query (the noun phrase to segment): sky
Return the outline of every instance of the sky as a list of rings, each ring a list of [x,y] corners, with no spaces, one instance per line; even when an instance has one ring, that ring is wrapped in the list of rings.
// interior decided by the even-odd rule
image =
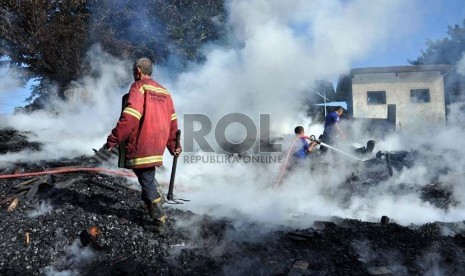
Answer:
[[[426,48],[425,44],[428,39],[434,40],[446,37],[447,31],[447,26],[457,24],[461,26],[463,18],[465,20],[465,6],[461,0],[416,0],[412,1],[405,1],[405,3],[413,2],[415,12],[411,14],[409,22],[399,21],[397,26],[392,31],[398,34],[391,33],[388,38],[383,40],[383,44],[370,49],[369,53],[359,58],[353,60],[350,65],[352,68],[385,66],[408,65],[408,59],[413,60],[419,56],[422,50]],[[16,106],[22,106],[25,104],[24,99],[28,97],[30,93],[30,87],[34,82],[30,82],[24,87],[18,87],[14,80],[14,71],[4,68],[0,68],[0,104],[0,114],[11,114]],[[328,78],[335,82],[339,76],[329,76]]]
[[[18,79],[19,73],[12,67],[6,65],[2,66],[0,65],[0,115],[5,114],[12,114],[15,107],[22,106],[26,105],[25,99],[29,97],[30,95],[31,86],[36,82],[33,78],[23,86]],[[0,60],[0,64],[5,64],[8,59],[4,57]]]
[[[421,55],[421,51],[426,49],[426,42],[428,39],[433,40],[441,39],[447,36],[447,27],[455,25],[462,26],[462,22],[465,18],[465,6],[463,1],[459,0],[425,0],[416,2],[418,13],[412,15],[413,20],[407,25],[400,21],[397,27],[406,33],[398,37],[392,36],[394,38],[385,42],[386,44],[377,48],[365,58],[353,62],[353,68],[366,67],[391,66],[402,65],[409,65],[408,60],[413,60]]]

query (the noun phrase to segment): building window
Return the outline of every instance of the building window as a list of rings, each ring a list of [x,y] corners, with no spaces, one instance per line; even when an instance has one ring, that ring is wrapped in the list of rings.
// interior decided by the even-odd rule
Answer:
[[[373,105],[386,104],[386,91],[368,91],[367,94],[367,104],[369,105]]]
[[[425,103],[430,102],[430,94],[429,89],[411,89],[410,92],[411,101],[414,103]]]

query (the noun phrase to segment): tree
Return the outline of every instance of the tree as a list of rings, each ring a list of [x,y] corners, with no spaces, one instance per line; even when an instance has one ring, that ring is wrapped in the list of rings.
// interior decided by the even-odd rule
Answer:
[[[428,40],[426,44],[427,48],[422,53],[420,57],[413,61],[410,61],[411,64],[416,65],[439,64],[447,64],[455,66],[464,58],[463,53],[465,53],[465,20],[464,20],[461,27],[458,25],[448,26],[447,37],[434,41]],[[445,78],[446,96],[446,100],[447,104],[458,101],[465,101],[465,76],[457,72],[457,70],[453,70],[447,74]]]
[[[180,61],[181,65],[185,65],[190,61],[196,61],[203,60],[199,50],[205,42],[221,39],[224,28],[224,6],[222,0],[165,0],[147,1],[135,0],[115,1],[103,0],[105,1],[95,1],[91,6],[93,16],[90,26],[93,41],[101,43],[106,51],[117,56],[131,57],[144,55],[159,62],[165,62],[174,55]]]
[[[439,64],[446,64],[455,65],[462,57],[462,53],[465,52],[465,19],[462,23],[462,28],[458,25],[448,26],[447,37],[435,41],[429,40],[426,43],[427,48],[422,53],[420,57],[413,61],[409,62],[414,65]]]
[[[185,68],[188,63],[202,61],[203,57],[199,49],[207,42],[220,39],[223,33],[225,13],[223,0],[157,0],[153,1],[135,0],[41,0],[21,1],[5,0],[0,3],[0,56],[8,56],[16,65],[25,65],[31,73],[28,77],[40,78],[40,82],[34,95],[43,95],[47,93],[46,86],[51,83],[56,84],[62,94],[70,82],[80,77],[86,70],[85,53],[93,44],[100,44],[105,51],[117,57],[133,59],[144,55],[159,63],[168,62],[173,56],[178,62],[179,68]]]
[[[86,22],[89,14],[85,0],[52,1],[38,0],[36,1],[2,1],[0,13],[0,56],[9,56],[14,64],[26,66],[30,74],[28,77],[40,78],[41,82],[35,91],[35,94],[47,93],[44,89],[45,84],[51,82],[57,84],[60,89],[64,89],[67,84],[77,76],[85,49],[81,46],[86,44]]]

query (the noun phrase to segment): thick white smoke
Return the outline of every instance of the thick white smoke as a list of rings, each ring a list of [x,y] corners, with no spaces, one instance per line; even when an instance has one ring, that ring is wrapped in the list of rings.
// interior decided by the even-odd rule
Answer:
[[[28,138],[33,141],[37,140],[44,144],[43,151],[34,153],[26,152],[4,155],[0,157],[0,163],[8,163],[12,160],[23,161],[31,161],[52,159],[92,153],[92,148],[99,148],[104,144],[113,124],[115,124],[121,111],[121,95],[125,93],[131,79],[131,63],[119,60],[103,52],[97,45],[89,51],[87,57],[90,61],[93,72],[88,76],[73,84],[69,91],[70,101],[64,102],[58,98],[50,103],[49,109],[36,111],[31,114],[19,113],[9,117],[6,123],[10,126],[21,131],[30,131],[32,135]]]
[[[364,1],[312,1],[294,1],[290,3],[279,1],[231,1],[230,6],[230,23],[235,27],[233,39],[238,48],[210,48],[206,64],[180,76],[174,84],[169,85],[179,92],[176,99],[178,109],[211,115],[212,120],[228,112],[259,113],[270,113],[275,133],[291,133],[294,126],[301,124],[308,128],[308,122],[298,121],[301,94],[314,80],[340,74],[348,70],[352,62],[367,55],[376,47],[380,47],[389,39],[399,39],[406,34],[396,27],[398,22],[408,22],[415,9],[414,2],[384,1],[380,2]],[[290,225],[307,226],[316,218],[336,215],[377,221],[382,215],[387,215],[404,224],[443,220],[450,221],[463,219],[461,203],[451,210],[444,211],[420,199],[418,188],[432,182],[429,168],[421,164],[396,175],[366,196],[353,196],[349,203],[343,204],[345,187],[339,186],[350,172],[349,168],[337,167],[329,171],[300,171],[289,175],[278,189],[270,188],[276,181],[280,169],[279,165],[257,166],[246,164],[194,164],[182,163],[178,183],[189,188],[183,195],[193,200],[187,207],[218,215],[249,216],[259,220]],[[462,132],[455,128],[444,129],[439,127],[416,135],[411,133],[404,135],[394,135],[379,143],[375,150],[406,150],[415,149],[427,142],[417,136],[436,141],[445,141],[454,132]],[[393,195],[390,187],[406,183],[416,188],[401,195]],[[441,155],[441,149],[435,147],[446,144],[433,142],[431,150]],[[461,172],[460,164],[450,162],[454,172]],[[463,145],[446,143],[452,148],[461,149]]]
[[[0,59],[0,106],[3,108],[0,111],[0,117],[4,113],[10,113],[14,110],[15,104],[19,101],[24,100],[28,96],[27,92],[23,92],[20,88],[22,84],[19,78],[24,72],[17,68],[7,65],[8,59]]]
[[[408,26],[421,2],[396,0],[372,1],[357,0],[353,1],[326,0],[318,1],[245,0],[228,2],[229,23],[231,30],[229,46],[208,45],[205,49],[206,62],[176,76],[167,76],[163,67],[157,67],[154,77],[172,91],[181,127],[183,130],[183,114],[201,113],[207,115],[215,124],[220,117],[231,112],[247,114],[255,120],[259,114],[270,114],[273,135],[289,137],[296,125],[304,125],[307,134],[320,135],[321,128],[302,115],[302,94],[317,79],[332,79],[348,71],[355,60],[365,58],[375,49],[392,40],[400,40],[408,34],[407,29],[399,29],[399,22]],[[392,195],[390,187],[406,183],[415,187],[430,184],[429,164],[419,164],[411,169],[396,173],[390,180],[379,184],[379,188],[364,196],[356,194],[347,200],[345,179],[351,172],[352,167],[339,164],[327,170],[295,170],[286,175],[279,187],[273,188],[279,176],[282,164],[232,164],[205,162],[188,164],[183,157],[193,153],[184,153],[178,163],[175,194],[192,200],[181,207],[200,213],[250,219],[272,224],[283,224],[301,227],[309,226],[313,220],[335,215],[370,220],[386,215],[403,224],[427,222],[437,220],[463,220],[464,207],[461,203],[446,212],[420,200],[417,192],[407,192],[403,195]],[[130,62],[117,60],[94,47],[89,53],[95,73],[75,84],[75,90],[86,92],[75,102],[55,102],[54,107],[57,114],[46,111],[35,112],[31,115],[19,114],[8,118],[8,124],[17,129],[34,132],[33,139],[45,143],[44,151],[37,153],[23,153],[0,156],[0,162],[7,163],[17,160],[37,160],[90,154],[92,148],[101,147],[119,117],[122,94],[126,93],[130,80]],[[462,142],[447,143],[451,137],[463,137],[463,130],[456,128],[431,131],[431,150],[448,148],[457,150],[465,148]],[[375,150],[392,150],[409,149],[421,143],[414,136],[394,135],[378,143]],[[464,162],[448,160],[455,173],[460,173],[459,165]],[[169,178],[169,169],[158,174],[158,180],[164,182]],[[452,171],[441,180],[447,183],[455,181]],[[462,188],[454,185],[454,194]],[[165,166],[169,166],[171,158],[167,157]],[[211,132],[208,141],[213,141]],[[198,151],[197,155],[207,155]]]
[[[349,70],[352,62],[367,55],[376,47],[380,46],[394,30],[398,21],[408,22],[408,11],[411,7],[400,1],[350,1],[259,1],[229,1],[230,26],[233,26],[232,43],[236,47],[207,47],[207,62],[188,72],[180,75],[176,82],[170,85],[177,94],[176,102],[179,109],[189,112],[207,113],[214,119],[226,113],[234,112],[251,113],[268,113],[272,115],[274,130],[287,133],[294,124],[302,105],[302,91],[309,89],[315,80],[333,78]],[[403,36],[402,32],[396,31],[399,36]]]

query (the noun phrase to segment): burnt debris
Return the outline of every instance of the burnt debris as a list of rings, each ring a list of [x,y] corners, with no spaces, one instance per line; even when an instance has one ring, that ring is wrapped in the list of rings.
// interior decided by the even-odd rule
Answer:
[[[254,222],[243,222],[239,224],[228,218],[221,219],[179,210],[167,205],[166,211],[169,218],[166,232],[162,235],[153,230],[151,221],[140,204],[140,193],[127,177],[92,171],[75,171],[66,173],[4,179],[0,179],[0,275],[43,275],[61,272],[84,275],[424,275],[438,270],[445,275],[465,275],[465,233],[463,222],[451,223],[432,223],[419,226],[400,226],[386,216],[376,222],[366,222],[350,219],[334,218],[330,221],[316,221],[309,229],[292,229],[282,226],[272,231],[263,231],[266,227]],[[94,166],[98,164],[92,157],[81,156],[74,159],[51,160],[33,164],[23,163],[4,169],[1,174],[8,174],[47,171],[78,166]],[[449,196],[447,192],[440,192],[443,186],[436,184],[421,194],[425,199],[436,203]],[[350,191],[360,193],[367,178],[358,178],[354,176],[352,181],[358,188]],[[449,236],[442,233],[444,228],[453,230]]]
[[[27,149],[34,150],[40,150],[40,143],[36,142],[32,142],[28,141],[26,134],[13,129],[2,129],[0,132],[0,155],[9,152],[16,152]]]

